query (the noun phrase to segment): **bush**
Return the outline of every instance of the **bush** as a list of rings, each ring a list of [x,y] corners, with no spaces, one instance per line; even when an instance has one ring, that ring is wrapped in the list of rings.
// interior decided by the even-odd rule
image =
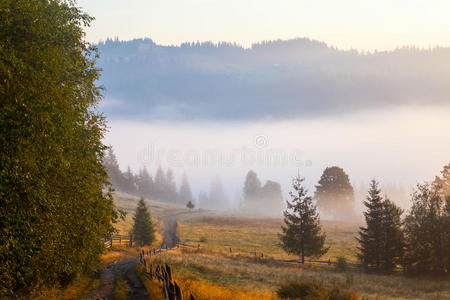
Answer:
[[[325,287],[322,283],[315,281],[305,281],[303,282],[292,282],[281,285],[279,289],[277,290],[277,294],[280,298],[289,299],[314,300],[356,300],[360,299],[357,293],[347,290],[342,289],[336,285],[332,288]]]
[[[287,299],[292,298],[298,298],[307,300],[320,299],[325,299],[326,293],[323,286],[319,282],[309,281],[307,282],[293,282],[284,284],[278,289],[277,294],[279,297]]]
[[[348,269],[348,265],[347,261],[345,257],[337,257],[337,261],[335,266],[337,271],[346,271]]]

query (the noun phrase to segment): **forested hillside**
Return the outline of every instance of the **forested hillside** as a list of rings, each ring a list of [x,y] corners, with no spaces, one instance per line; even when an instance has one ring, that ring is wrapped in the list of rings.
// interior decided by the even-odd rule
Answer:
[[[264,117],[285,118],[358,111],[374,108],[410,104],[422,104],[429,105],[445,103],[450,89],[450,48],[423,49],[413,48],[401,48],[394,51],[366,53],[339,50],[317,41],[306,39],[263,42],[246,49],[234,44],[186,43],[179,46],[161,46],[148,39],[136,39],[129,41],[108,40],[98,44],[100,55],[99,65],[104,71],[104,75],[99,82],[108,87],[103,108],[109,116],[120,118],[155,119],[177,119],[188,120],[193,118],[212,119],[252,119]]]

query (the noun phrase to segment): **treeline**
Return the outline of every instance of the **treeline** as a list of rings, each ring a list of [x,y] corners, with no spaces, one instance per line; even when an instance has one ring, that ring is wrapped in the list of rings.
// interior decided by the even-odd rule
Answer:
[[[250,49],[227,43],[216,44],[208,43],[188,43],[177,46],[164,46],[156,44],[150,39],[137,39],[129,41],[118,41],[108,40],[98,45],[101,56],[99,63],[105,74],[101,79],[101,84],[108,87],[106,97],[113,105],[104,105],[106,115],[145,120],[166,119],[186,119],[252,120],[267,117],[275,119],[309,116],[319,116],[341,109],[351,112],[380,107],[414,104],[444,104],[450,91],[450,48],[419,49],[415,48],[404,48],[388,51],[362,54],[354,50],[338,50],[317,41],[305,39],[266,42],[252,45]]]
[[[424,274],[448,274],[450,270],[450,163],[442,169],[441,176],[436,176],[435,180],[430,183],[418,184],[411,198],[412,207],[403,218],[404,211],[398,207],[387,197],[382,197],[382,192],[378,187],[378,182],[372,180],[365,204],[366,208],[365,214],[366,226],[361,228],[357,239],[360,245],[358,255],[366,270],[380,271],[390,273],[394,271],[398,265],[403,266],[405,273]]]
[[[450,271],[450,163],[443,168],[440,176],[436,177],[431,183],[418,184],[416,189],[411,196],[412,206],[404,217],[404,211],[386,196],[383,196],[376,180],[372,179],[365,203],[366,209],[364,213],[366,226],[360,228],[357,240],[359,244],[356,254],[365,270],[386,273],[393,273],[401,266],[405,274],[413,274],[448,275]],[[282,228],[282,234],[279,235],[283,249],[289,253],[299,255],[304,263],[305,256],[317,257],[327,252],[326,237],[321,228],[317,205],[313,201],[313,197],[309,196],[303,184],[304,178],[298,177],[293,180],[293,190],[290,194],[292,200],[287,202],[288,208],[284,213],[284,220],[285,224]],[[323,176],[319,187],[323,188]],[[342,187],[342,183],[337,186]]]
[[[274,181],[269,180],[262,186],[257,174],[251,170],[247,173],[243,189],[244,200],[242,204],[242,209],[244,212],[256,214],[278,214],[284,209],[284,201],[280,184]]]
[[[161,167],[158,167],[154,176],[152,176],[145,166],[135,175],[131,170],[129,166],[125,172],[121,171],[115,154],[111,145],[105,153],[103,163],[108,175],[110,183],[114,189],[133,195],[163,202],[185,205],[190,201],[194,201],[187,175],[183,175],[181,184],[178,190],[173,172],[169,167],[165,173]]]

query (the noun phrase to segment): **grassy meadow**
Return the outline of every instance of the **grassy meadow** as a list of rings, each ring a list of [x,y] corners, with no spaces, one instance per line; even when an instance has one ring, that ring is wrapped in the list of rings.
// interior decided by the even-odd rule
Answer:
[[[155,263],[168,263],[172,267],[175,279],[183,290],[184,298],[188,299],[189,293],[193,293],[198,299],[256,299],[279,299],[275,293],[282,283],[297,281],[317,281],[330,288],[338,286],[342,289],[355,292],[358,299],[450,299],[450,278],[410,278],[400,275],[379,275],[363,273],[351,263],[357,263],[355,255],[357,243],[355,239],[359,224],[326,221],[322,221],[322,226],[327,235],[327,244],[330,248],[329,252],[321,258],[310,258],[315,260],[335,262],[338,257],[345,257],[350,264],[346,271],[336,270],[335,266],[322,263],[307,263],[303,265],[291,261],[299,258],[286,254],[278,245],[278,236],[283,220],[272,218],[255,218],[242,215],[201,210],[190,211],[183,207],[146,200],[159,233],[163,230],[165,216],[178,215],[178,234],[182,242],[191,246],[172,249],[152,258]],[[80,299],[98,285],[98,280],[82,278],[79,282],[64,291],[49,291],[45,299]],[[132,217],[139,198],[119,193],[115,195],[116,205],[127,212],[127,217],[117,225],[120,234],[127,234],[133,225]],[[148,280],[140,269],[137,271],[154,300],[162,296],[159,284]],[[121,258],[125,252],[105,252],[102,263],[107,263]],[[161,234],[157,233],[155,242],[152,247],[157,247],[162,239]]]
[[[283,251],[278,245],[279,241],[277,234],[281,231],[282,220],[270,218],[265,219],[244,217],[220,216],[184,215],[179,224],[179,236],[182,242],[196,246],[200,243],[200,247],[220,253],[230,254],[230,247],[232,254],[246,256],[255,256],[254,251],[259,258],[263,254],[265,258],[269,258],[290,260],[299,258]],[[327,234],[327,244],[330,248],[327,254],[319,259],[335,261],[339,257],[345,257],[348,262],[356,262],[355,250],[357,245],[355,238],[358,229],[358,225],[331,221],[322,221],[323,229]]]
[[[278,236],[283,220],[272,218],[258,218],[226,212],[222,213],[195,209],[191,211],[183,207],[151,201],[146,201],[159,230],[162,230],[164,218],[171,215],[178,215],[178,232],[181,242],[191,246],[170,250],[156,257],[157,262],[167,263],[172,266],[175,278],[186,295],[191,292],[200,299],[278,299],[276,292],[282,282],[314,280],[318,281],[329,287],[337,286],[350,290],[367,299],[450,299],[450,278],[442,279],[409,278],[399,275],[377,275],[364,273],[350,263],[358,263],[355,255],[357,243],[355,239],[360,224],[322,220],[322,226],[327,235],[327,244],[330,248],[327,254],[320,258],[310,258],[314,260],[326,261],[330,259],[333,263],[339,257],[345,257],[350,264],[348,271],[337,271],[334,265],[319,263],[303,264],[282,262],[286,260],[295,260],[299,258],[286,254],[278,245]],[[131,220],[138,198],[121,194],[115,196],[119,207],[129,212],[125,221],[120,223],[120,230],[126,232],[131,228]],[[150,288],[153,283],[147,282]]]

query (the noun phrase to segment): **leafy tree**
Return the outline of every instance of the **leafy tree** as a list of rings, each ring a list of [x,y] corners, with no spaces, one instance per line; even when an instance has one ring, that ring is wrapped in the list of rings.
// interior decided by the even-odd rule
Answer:
[[[141,245],[151,245],[154,240],[155,236],[155,232],[150,213],[147,207],[143,198],[141,198],[136,209],[135,215],[133,218],[134,222],[133,229],[134,241]]]
[[[314,198],[317,200],[317,205],[321,212],[331,216],[342,218],[354,217],[354,191],[348,176],[342,168],[335,166],[331,167],[327,167],[324,171],[317,185]]]
[[[0,3],[0,213],[0,298],[11,297],[15,298],[43,285],[66,284],[81,274],[88,272],[98,263],[103,249],[102,238],[113,231],[112,223],[118,216],[110,193],[102,191],[107,185],[107,174],[102,163],[105,147],[102,142],[106,127],[104,118],[94,109],[100,98],[100,90],[95,84],[99,77],[99,73],[95,66],[96,53],[84,39],[83,28],[89,25],[92,19],[69,1],[5,0]]]
[[[450,271],[450,196],[446,197],[445,205],[445,209],[443,214],[443,218],[442,222],[443,226],[443,242],[442,240],[443,246],[443,251],[444,255],[443,260],[443,264],[446,271],[448,274]]]
[[[293,187],[294,191],[289,192],[293,202],[287,202],[287,209],[284,213],[284,220],[285,224],[282,228],[283,233],[278,235],[281,241],[281,247],[288,253],[297,255],[301,257],[302,263],[305,261],[305,256],[319,257],[326,253],[329,248],[324,247],[326,236],[321,229],[320,220],[314,204],[311,197],[307,195],[307,191],[303,185],[304,179],[299,176],[293,179]]]
[[[188,203],[193,201],[192,193],[191,190],[186,174],[183,174],[182,181],[179,191],[179,201],[182,203]]]
[[[255,201],[259,196],[260,195],[261,183],[258,178],[255,172],[251,170],[247,173],[246,177],[243,190],[244,194],[244,200],[248,202]]]
[[[187,201],[189,202],[186,204],[186,207],[190,210],[192,210],[195,206],[191,201]]]
[[[270,212],[274,214],[278,214],[282,212],[283,208],[283,197],[280,184],[274,181],[268,180],[261,189],[260,195],[262,199],[262,203],[260,206],[264,207],[266,212]]]
[[[280,184],[276,182],[269,180],[262,187],[260,181],[254,171],[251,170],[247,173],[244,185],[243,192],[244,197],[243,208],[247,212],[255,214],[277,214],[281,212],[283,208],[283,198]]]
[[[450,162],[448,165],[444,166],[443,170],[441,172],[441,177],[437,176],[436,177],[434,183],[435,188],[436,188],[440,191],[441,195],[444,199],[450,196]]]
[[[414,193],[412,197],[413,204],[410,211],[405,220],[406,251],[405,256],[405,266],[407,271],[415,273],[444,274],[449,272],[448,265],[450,252],[446,243],[449,240],[450,232],[448,225],[448,206],[449,200],[444,201],[440,190],[427,183],[417,185],[417,189]]]

